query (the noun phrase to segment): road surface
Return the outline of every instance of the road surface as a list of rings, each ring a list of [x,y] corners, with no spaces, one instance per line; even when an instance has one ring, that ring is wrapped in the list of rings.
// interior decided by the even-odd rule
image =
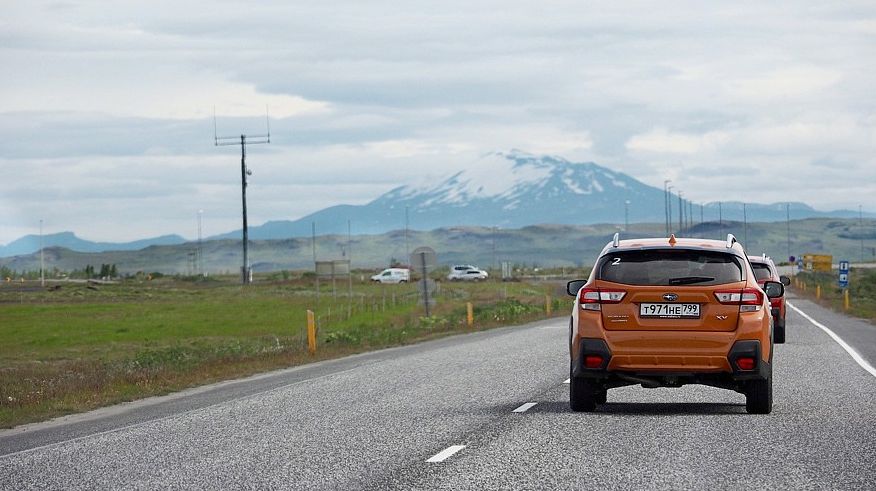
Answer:
[[[856,362],[840,344],[793,309],[788,314],[788,342],[777,347],[774,376],[775,403],[772,415],[746,415],[742,394],[700,386],[666,389],[621,388],[609,391],[608,402],[595,413],[571,413],[568,406],[567,319],[555,319],[522,326],[460,336],[300,367],[7,431],[0,433],[0,489],[142,488],[435,489],[808,489],[813,488],[876,489],[876,377]],[[800,298],[791,303],[853,345],[862,360],[876,366],[876,327],[832,313]]]

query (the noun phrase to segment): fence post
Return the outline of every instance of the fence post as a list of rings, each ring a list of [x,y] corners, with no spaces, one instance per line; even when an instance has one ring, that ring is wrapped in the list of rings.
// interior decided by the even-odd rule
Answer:
[[[545,308],[546,316],[549,317],[552,315],[552,306],[551,297],[548,293],[545,296]]]
[[[316,353],[316,331],[314,319],[314,312],[310,310],[306,310],[307,328],[308,352],[312,355]]]
[[[850,300],[849,291],[848,289],[844,289],[844,309],[847,310],[850,308]]]
[[[473,324],[473,306],[471,302],[467,302],[466,307],[467,305],[467,326],[472,328]]]

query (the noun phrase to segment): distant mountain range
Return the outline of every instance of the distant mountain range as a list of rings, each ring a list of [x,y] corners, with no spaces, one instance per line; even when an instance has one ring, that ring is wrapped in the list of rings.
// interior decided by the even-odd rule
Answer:
[[[664,223],[664,190],[645,184],[623,173],[614,171],[591,162],[577,163],[555,156],[537,156],[514,150],[488,154],[465,170],[431,183],[398,187],[364,205],[336,205],[295,220],[276,220],[248,228],[251,240],[274,240],[310,236],[313,222],[319,235],[346,234],[349,220],[354,234],[380,234],[405,228],[406,209],[410,229],[427,230],[457,226],[473,226],[517,228],[538,224],[585,225],[603,223],[623,224],[628,209],[630,223]],[[734,202],[715,202],[693,207],[692,221],[718,221],[720,208],[721,219],[742,221],[744,216],[750,222],[784,221],[787,212],[785,203],[761,204]],[[72,232],[43,236],[45,247],[58,246],[84,252],[140,249],[152,245],[171,245],[186,242],[181,236],[171,235],[120,244],[91,242],[75,237]],[[825,217],[854,218],[859,213],[851,210],[818,211],[803,203],[789,203],[790,219]],[[39,249],[39,237],[31,235],[0,248],[0,257],[31,253]],[[208,239],[239,239],[242,231],[234,230]],[[672,194],[673,223],[678,223],[679,197]]]
[[[124,243],[94,242],[79,238],[72,232],[63,232],[54,234],[47,234],[42,237],[43,247],[60,247],[81,252],[92,252],[136,250],[155,245],[174,245],[186,242],[184,238],[178,235],[167,235]],[[0,257],[5,257],[29,254],[40,250],[40,235],[27,235],[16,240],[5,246],[0,246]]]

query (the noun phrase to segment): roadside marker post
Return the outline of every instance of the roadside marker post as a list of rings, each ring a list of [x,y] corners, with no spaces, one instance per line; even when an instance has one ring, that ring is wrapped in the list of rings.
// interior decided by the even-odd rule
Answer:
[[[548,293],[545,296],[545,309],[546,315],[547,317],[551,317],[552,313],[552,304],[551,297]]]
[[[820,300],[821,298],[821,286],[819,283],[816,287],[816,298]]]
[[[314,312],[310,310],[306,310],[307,328],[307,332],[308,352],[312,355],[316,353],[316,330],[314,318]]]
[[[466,306],[467,308],[467,325],[469,328],[473,326],[473,305],[471,302],[467,302]]]
[[[850,305],[849,289],[845,289],[843,293],[844,295],[844,309],[849,311]]]

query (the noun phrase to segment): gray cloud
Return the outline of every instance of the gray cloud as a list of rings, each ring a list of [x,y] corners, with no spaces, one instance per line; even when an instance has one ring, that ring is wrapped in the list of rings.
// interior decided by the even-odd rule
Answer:
[[[527,2],[260,2],[242,10],[237,2],[162,2],[108,7],[104,2],[79,1],[63,3],[18,2],[8,5],[0,22],[0,60],[7,69],[0,81],[0,129],[5,136],[0,165],[13,190],[0,197],[1,244],[32,230],[41,217],[95,239],[117,240],[174,232],[191,236],[191,210],[209,209],[214,226],[236,228],[239,185],[235,147],[212,147],[212,105],[218,106],[220,134],[261,132],[263,105],[271,104],[273,144],[252,149],[254,220],[294,218],[334,203],[363,203],[396,185],[464,168],[486,150],[519,148],[605,164],[658,187],[668,177],[693,200],[805,201],[822,208],[876,206],[876,99],[872,95],[876,74],[876,9],[871,2],[704,3],[596,2],[558,1],[536,6]],[[771,183],[769,194],[738,176]]]

